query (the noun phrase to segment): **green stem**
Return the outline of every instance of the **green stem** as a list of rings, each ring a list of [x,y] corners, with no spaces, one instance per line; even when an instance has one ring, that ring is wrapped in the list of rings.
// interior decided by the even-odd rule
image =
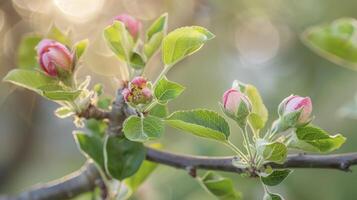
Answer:
[[[238,148],[232,143],[228,140],[223,144],[225,144],[229,147],[236,153],[245,161],[248,163],[249,160],[248,159],[243,152],[241,152],[239,148]]]
[[[245,145],[246,148],[251,162],[252,160],[253,162],[254,157],[253,159],[253,155],[251,151],[250,146],[249,137],[247,131],[247,126],[245,126],[244,130],[243,128],[241,129],[243,134],[242,133]]]
[[[154,89],[156,85],[161,78],[165,75],[166,75],[167,72],[171,69],[172,65],[165,65],[164,68],[158,76],[154,83],[153,82],[153,87]]]
[[[158,104],[158,102],[155,98],[148,106],[143,109],[143,112],[147,112],[151,110],[152,108]]]

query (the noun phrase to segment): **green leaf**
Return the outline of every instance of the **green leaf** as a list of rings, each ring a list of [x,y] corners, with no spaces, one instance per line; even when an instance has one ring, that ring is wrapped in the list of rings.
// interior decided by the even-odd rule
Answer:
[[[104,165],[103,148],[103,142],[101,138],[95,135],[90,135],[83,133],[85,132],[78,131],[74,131],[74,137],[79,148],[84,154],[85,155],[93,160],[103,169],[104,169]]]
[[[275,186],[281,183],[292,171],[288,169],[283,169],[285,170],[274,170],[272,173],[265,177],[261,177],[262,182],[266,185],[271,186]]]
[[[165,13],[159,17],[149,28],[146,34],[146,41],[143,48],[144,49],[144,53],[147,59],[148,59],[160,48],[162,40],[166,34],[167,30],[167,25],[168,17],[167,13]]]
[[[106,139],[105,146],[105,162],[106,170],[114,179],[122,180],[135,174],[139,169],[142,163],[145,158],[145,149],[142,143],[133,142],[123,137],[110,136]]]
[[[56,116],[63,119],[64,118],[74,115],[75,113],[71,108],[64,106],[62,107],[61,107],[55,110],[54,112]]]
[[[132,176],[124,180],[124,184],[130,188],[130,191],[128,196],[132,196],[130,195],[135,192],[138,188],[149,176],[156,168],[157,166],[157,164],[149,161],[144,161],[137,172]]]
[[[245,86],[245,93],[248,97],[252,104],[252,111],[250,116],[249,117],[249,122],[256,131],[261,129],[264,128],[266,122],[268,118],[268,112],[266,107],[265,106],[257,88],[252,85],[248,84],[246,85]]]
[[[350,69],[357,70],[357,48],[356,37],[355,33],[357,29],[357,20],[352,18],[343,18],[336,20],[329,24],[325,24],[312,27],[307,29],[302,35],[302,39],[303,43],[316,53],[326,59],[336,64]]]
[[[150,115],[155,116],[161,118],[166,118],[168,116],[169,112],[168,107],[167,105],[158,104],[156,105],[151,109],[150,109],[149,113]]]
[[[92,119],[88,119],[87,121],[86,119],[86,128],[90,130],[92,134],[97,136],[102,137],[104,136],[106,131],[108,127],[107,123],[101,120]]]
[[[310,125],[303,127],[297,128],[296,133],[296,137],[291,140],[289,145],[292,147],[308,151],[319,152],[330,152],[335,150],[341,147],[344,143],[346,139],[346,138],[339,134],[332,136],[330,135],[325,131],[318,127],[316,126]]]
[[[40,94],[41,94],[41,92],[38,88],[42,86],[49,85],[53,85],[58,84],[57,80],[50,77],[41,72],[35,70],[15,69],[13,70],[12,70],[4,77],[3,81],[8,82],[9,82],[18,86],[31,90]]]
[[[284,200],[284,199],[281,195],[273,193],[268,192],[266,191],[264,195],[263,200]]]
[[[46,37],[47,38],[55,40],[69,47],[73,44],[72,43],[68,36],[64,33],[55,26],[52,26],[52,27]]]
[[[112,98],[108,97],[104,98],[100,98],[97,103],[98,108],[105,109],[103,110],[108,110],[110,106],[112,103]]]
[[[168,103],[169,101],[174,99],[178,97],[184,90],[185,88],[179,84],[168,80],[164,75],[158,82],[155,87],[154,90],[154,94],[159,103],[164,104]]]
[[[124,24],[122,22],[118,21],[114,21],[113,24],[105,28],[104,32],[104,36],[109,46],[112,50],[118,57],[120,59],[124,61],[131,62],[128,60],[131,56],[131,52],[134,46],[134,42],[133,39],[126,29]]]
[[[46,85],[36,88],[39,89],[41,91],[41,95],[48,98],[48,99],[56,101],[73,101],[80,95],[82,91],[80,90],[65,90],[67,89],[57,84],[56,85],[48,84],[50,85]]]
[[[287,154],[287,148],[283,143],[277,142],[269,143],[263,140],[258,140],[257,143],[258,148],[257,148],[260,155],[262,155],[265,160],[270,161],[281,164],[282,163],[286,160]]]
[[[166,123],[171,126],[178,129],[189,132],[197,136],[217,140],[222,141],[226,141],[230,134],[230,132],[228,124],[223,117],[222,117],[217,113],[213,111],[201,109],[195,109],[197,110],[185,111],[178,111],[173,113],[167,118]]]
[[[241,194],[241,193],[235,190],[234,187],[233,181],[231,179],[220,176],[220,175],[210,171],[203,176],[200,180],[202,184],[201,185],[209,192],[221,200],[238,200],[242,199]]]
[[[88,39],[84,39],[86,40],[82,40],[78,42],[74,45],[74,50],[76,57],[77,61],[78,61],[85,51],[88,45],[89,41]]]
[[[133,52],[130,59],[131,64],[130,65],[131,67],[137,70],[142,69],[145,67],[145,62],[141,55],[139,53],[135,52]]]
[[[123,124],[123,131],[126,137],[127,138],[132,141],[143,142],[160,138],[164,131],[164,124],[162,120],[161,119],[154,116],[141,116],[143,117],[135,116],[133,115],[126,119],[124,123]]]
[[[214,35],[206,29],[202,27],[196,26],[191,26],[189,27],[184,27],[176,29],[168,34],[163,40],[163,62],[167,65],[171,65],[179,61],[187,56],[192,54],[199,50],[203,45],[206,42],[214,37]]]
[[[21,38],[20,44],[17,51],[17,64],[19,68],[26,69],[31,69],[38,68],[39,64],[38,65],[37,54],[35,48],[40,41],[41,41],[42,37],[37,35],[31,34],[32,35],[27,35]]]

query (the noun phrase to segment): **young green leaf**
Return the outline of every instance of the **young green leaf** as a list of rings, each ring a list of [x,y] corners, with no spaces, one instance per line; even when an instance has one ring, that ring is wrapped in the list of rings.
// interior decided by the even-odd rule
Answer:
[[[291,172],[291,170],[287,169],[283,169],[285,170],[274,170],[272,173],[265,177],[262,176],[261,179],[264,184],[270,186],[275,186],[281,183]]]
[[[73,44],[72,43],[68,36],[60,30],[55,26],[53,25],[50,30],[46,37],[47,38],[55,40],[69,47]]]
[[[289,145],[292,147],[308,151],[319,152],[330,152],[335,150],[341,147],[341,145],[345,143],[346,138],[339,134],[332,136],[327,133],[327,132],[316,126],[311,125],[303,127],[297,128],[296,133],[296,137],[291,140]]]
[[[252,104],[252,111],[250,116],[249,117],[249,122],[256,131],[260,130],[260,129],[264,128],[266,122],[268,118],[268,112],[266,107],[265,106],[257,88],[252,85],[248,84],[246,85],[245,86],[245,93],[248,97]]]
[[[26,69],[33,69],[38,67],[39,66],[37,58],[36,59],[37,53],[35,49],[35,48],[40,41],[41,41],[42,37],[37,35],[31,34],[32,35],[27,35],[22,38],[20,42],[20,44],[17,51],[17,64],[19,68]]]
[[[284,200],[284,199],[281,195],[273,193],[268,192],[266,191],[264,195],[263,200]]]
[[[155,116],[161,118],[166,118],[168,116],[169,112],[168,107],[167,105],[158,104],[156,105],[151,109],[150,109],[149,113],[150,115]]]
[[[133,142],[123,137],[109,136],[105,142],[105,149],[104,153],[106,170],[113,178],[120,180],[124,179],[131,176],[137,172],[145,158],[145,149],[142,143]]]
[[[167,29],[168,14],[166,13],[165,13],[159,17],[148,29],[147,33],[146,34],[146,41],[144,45],[144,53],[147,59],[148,59],[160,48],[163,37],[166,35]]]
[[[169,33],[163,40],[163,62],[167,65],[171,65],[179,61],[187,56],[192,54],[200,49],[204,44],[206,42],[214,37],[214,35],[206,29],[202,27],[196,26],[191,26],[189,27],[185,27],[179,28]]]
[[[73,110],[74,109],[72,109],[68,107],[65,106],[61,107],[55,110],[54,112],[57,117],[61,118],[65,118],[70,116],[74,114],[75,114]]]
[[[85,155],[93,160],[103,169],[104,169],[104,165],[103,148],[103,140],[99,137],[95,135],[90,135],[83,133],[85,132],[78,131],[74,131],[73,134],[77,144],[79,148],[83,153]]]
[[[173,113],[167,118],[166,123],[171,126],[178,129],[189,132],[197,136],[220,141],[226,141],[230,134],[229,126],[225,119],[217,113],[213,111],[201,109],[195,109],[197,110],[185,111],[178,111]]]
[[[133,52],[130,59],[130,64],[131,62],[130,66],[135,69],[137,70],[142,69],[145,67],[145,62],[141,55],[138,53],[137,52]]]
[[[102,138],[104,136],[108,126],[107,123],[101,120],[92,119],[88,119],[87,121],[86,119],[86,125],[85,123],[86,128],[90,130],[92,134],[98,136]]]
[[[209,171],[203,177],[198,180],[200,180],[202,184],[201,185],[209,192],[215,196],[219,199],[224,200],[242,200],[241,193],[235,190],[233,182],[231,179],[220,176],[220,175],[213,172]]]
[[[134,42],[133,39],[126,29],[124,24],[122,22],[118,21],[114,21],[113,24],[105,28],[104,32],[104,36],[109,46],[112,50],[118,57],[120,59],[124,61],[130,62],[131,54],[132,50],[134,46]]]
[[[337,20],[336,20],[329,24],[320,25],[309,28],[302,34],[302,42],[306,45],[316,53],[326,59],[336,64],[350,69],[357,70],[357,48],[355,44],[355,33],[357,29],[357,25],[356,24],[357,20],[352,18],[342,18]]]
[[[84,39],[86,40],[82,40],[78,42],[74,45],[74,50],[77,62],[79,60],[85,51],[88,45],[89,41],[88,39]]]
[[[168,103],[169,101],[174,99],[178,97],[184,90],[185,88],[179,84],[168,80],[164,75],[158,82],[154,89],[154,94],[159,103],[164,104]]]
[[[140,142],[144,142],[146,141],[160,138],[164,131],[164,124],[162,120],[162,119],[152,116],[148,115],[150,116],[141,116],[143,117],[135,116],[131,116],[125,120],[124,124],[123,125],[123,131],[126,137],[127,138],[132,141]]]
[[[58,84],[54,85],[48,84],[50,85],[46,85],[36,88],[41,91],[41,95],[48,98],[48,99],[56,101],[73,101],[80,95],[82,91],[80,90],[68,90]]]
[[[33,70],[17,69],[13,69],[15,70],[11,70],[4,78],[3,81],[8,82],[9,82],[18,86],[31,90],[40,94],[41,94],[41,92],[38,88],[42,86],[49,85],[54,85],[59,84],[57,80],[50,77],[39,71]]]
[[[276,163],[280,163],[280,164],[284,162],[287,156],[287,148],[283,143],[277,142],[269,143],[262,140],[258,140],[257,145],[258,153],[263,156],[264,159],[268,161],[271,161]]]

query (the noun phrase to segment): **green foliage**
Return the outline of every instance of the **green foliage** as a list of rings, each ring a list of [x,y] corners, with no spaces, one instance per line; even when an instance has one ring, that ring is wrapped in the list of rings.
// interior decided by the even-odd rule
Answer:
[[[79,131],[74,131],[74,137],[79,148],[84,154],[85,155],[90,158],[103,169],[104,169],[104,165],[103,148],[103,139],[98,136],[93,134],[89,135],[83,132]]]
[[[234,185],[231,179],[223,177],[216,173],[210,172],[209,170],[201,179],[200,177],[201,184],[206,190],[221,200],[238,200],[242,199],[241,195],[242,194],[234,189]]]
[[[189,27],[185,27],[179,28],[169,33],[163,40],[163,62],[167,65],[171,65],[176,63],[187,56],[192,54],[201,48],[205,42],[215,37],[214,35],[206,29],[202,27],[196,26],[191,26]]]
[[[17,62],[18,68],[27,69],[34,69],[39,67],[38,62],[36,58],[37,54],[35,48],[42,38],[41,36],[33,34],[29,35],[27,35],[22,38],[20,42],[20,44],[17,51]]]
[[[274,170],[272,173],[265,177],[263,176],[261,176],[261,179],[264,184],[270,186],[275,186],[281,183],[291,172],[291,170],[287,169],[283,169],[285,170]]]
[[[162,39],[163,39],[166,34],[167,30],[168,13],[165,13],[159,17],[148,29],[146,35],[146,41],[144,45],[144,53],[147,59],[151,58],[154,54],[161,46]]]
[[[161,118],[166,118],[168,116],[169,112],[168,107],[167,105],[158,104],[156,105],[151,109],[150,109],[149,113],[150,115],[155,116]]]
[[[285,160],[287,156],[287,147],[282,143],[278,142],[275,142],[271,143],[264,143],[260,148],[260,153],[263,157],[265,160],[270,161],[277,163],[283,163]]]
[[[69,88],[64,87],[60,85],[56,84],[57,85],[46,85],[36,88],[41,91],[41,95],[51,100],[58,101],[73,101],[81,94],[81,90],[73,90]]]
[[[126,29],[124,24],[122,22],[118,21],[114,21],[113,24],[105,28],[104,32],[104,36],[108,44],[112,51],[116,54],[118,58],[124,61],[130,62],[131,53],[134,46],[134,42],[133,39],[129,33]]]
[[[85,51],[88,45],[89,41],[88,39],[84,39],[86,40],[82,40],[78,42],[74,45],[74,50],[77,62],[79,60]]]
[[[158,82],[155,87],[154,90],[154,92],[155,96],[159,103],[164,104],[168,103],[169,101],[174,99],[178,97],[184,90],[185,88],[179,84],[168,80],[167,79],[164,75]]]
[[[166,123],[171,126],[178,129],[191,133],[197,136],[217,140],[223,142],[227,140],[230,134],[230,130],[228,124],[223,117],[222,117],[217,113],[213,111],[202,109],[195,109],[197,110],[185,111],[177,111],[173,113],[167,118]]]
[[[252,104],[252,111],[249,117],[249,122],[253,128],[257,131],[265,127],[266,122],[268,119],[268,112],[266,107],[265,106],[257,88],[252,85],[248,84],[246,85],[245,86],[245,93],[248,97],[250,100]]]
[[[266,191],[264,195],[263,200],[283,200],[285,199],[278,194],[272,193],[271,193],[267,191]]]
[[[289,144],[291,147],[300,149],[305,151],[320,152],[330,152],[335,150],[341,147],[341,145],[345,143],[346,138],[339,134],[332,136],[330,135],[325,131],[318,127],[311,125],[303,127],[297,128],[296,133],[296,137],[292,138],[292,139]]]
[[[160,138],[164,131],[164,125],[163,120],[157,117],[148,115],[148,116],[143,117],[145,116],[138,117],[140,116],[131,116],[127,118],[123,124],[123,131],[126,137],[127,138],[132,141],[143,142]]]
[[[41,94],[41,90],[37,88],[39,88],[48,85],[54,85],[59,84],[57,80],[50,77],[39,71],[33,70],[18,69],[14,69],[9,72],[3,79],[3,81],[8,82],[9,82],[18,86],[31,90],[40,94]]]
[[[302,35],[302,41],[310,48],[315,52],[321,56],[334,63],[357,71],[357,45],[355,41],[356,37],[355,33],[357,29],[357,20],[352,18],[342,18],[337,20],[336,20],[329,24],[325,24],[312,27],[307,29]]]
[[[70,108],[66,106],[62,106],[64,107],[61,107],[55,110],[54,112],[57,117],[62,118],[62,119],[70,116],[74,114],[75,114],[73,110]]]
[[[140,70],[138,69],[142,69],[144,68],[146,63],[145,62],[141,55],[140,54],[136,52],[132,52],[132,54],[130,58],[130,66],[135,69]]]
[[[105,142],[105,149],[104,153],[105,157],[105,168],[108,174],[110,174],[114,179],[122,180],[135,174],[139,169],[142,163],[145,158],[145,149],[142,143],[134,142],[127,139],[125,137],[109,136]]]

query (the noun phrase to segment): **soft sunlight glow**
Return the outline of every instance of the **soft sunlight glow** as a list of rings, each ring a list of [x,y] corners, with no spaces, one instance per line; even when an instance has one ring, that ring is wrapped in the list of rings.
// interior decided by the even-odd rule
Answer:
[[[248,18],[243,20],[244,22],[238,26],[236,33],[236,45],[240,54],[241,58],[249,63],[254,64],[262,64],[270,60],[276,55],[279,48],[280,40],[280,36],[278,30],[271,22],[268,18],[262,17],[254,17],[252,18]]]
[[[74,20],[82,22],[88,21],[101,11],[102,7],[105,2],[105,0],[54,0],[54,3],[59,10],[66,15],[70,17]]]

